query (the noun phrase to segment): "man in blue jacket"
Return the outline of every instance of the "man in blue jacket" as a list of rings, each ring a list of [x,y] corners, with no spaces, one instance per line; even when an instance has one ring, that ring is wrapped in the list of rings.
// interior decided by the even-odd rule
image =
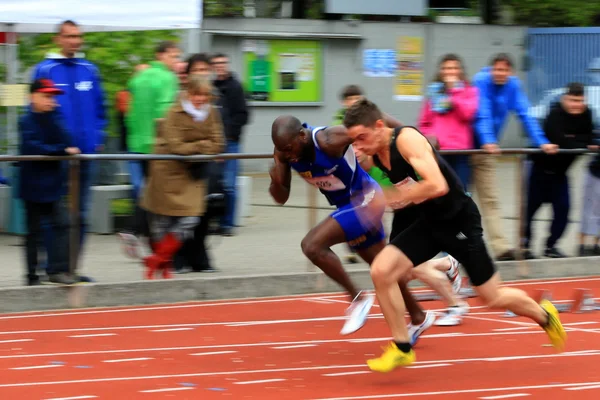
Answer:
[[[27,232],[25,240],[28,285],[36,285],[40,283],[36,271],[38,264],[38,237],[44,224],[49,234],[44,236],[48,262],[47,271],[50,282],[61,284],[73,284],[80,280],[69,274],[68,247],[63,244],[68,243],[68,217],[64,204],[64,196],[67,192],[67,169],[64,161],[20,161],[19,188],[19,197],[23,200],[26,212]],[[64,126],[61,115],[56,111],[55,95],[64,94],[51,80],[40,79],[33,82],[30,88],[31,96],[31,103],[29,108],[19,121],[20,147],[20,155],[44,155],[55,156],[79,154],[79,149],[73,145],[72,138]]]
[[[498,54],[492,60],[491,65],[482,69],[473,79],[473,84],[479,89],[479,108],[474,124],[475,141],[476,147],[480,147],[489,153],[494,154],[500,153],[499,143],[501,139],[503,130],[509,111],[514,112],[519,118],[533,144],[549,154],[556,153],[558,146],[549,142],[535,119],[528,114],[529,102],[522,88],[519,78],[513,75],[514,64],[508,54]],[[496,162],[495,158],[488,155],[473,155],[471,160],[473,167],[474,181],[486,230],[490,238],[490,243],[498,261],[515,260],[515,255],[504,234],[501,224],[498,200],[497,183],[495,178]]]
[[[83,43],[83,36],[79,27],[75,22],[68,20],[60,23],[55,40],[60,48],[60,53],[49,53],[44,61],[35,66],[32,80],[43,78],[52,80],[66,94],[57,98],[59,106],[58,111],[62,116],[66,127],[72,136],[73,144],[84,154],[92,154],[103,149],[105,141],[105,135],[104,130],[107,124],[107,119],[105,105],[105,95],[101,85],[101,81],[97,67],[83,58],[82,54],[78,53]],[[80,176],[80,229],[82,246],[87,226],[90,197],[90,189],[93,177],[93,162],[87,161],[81,163]]]

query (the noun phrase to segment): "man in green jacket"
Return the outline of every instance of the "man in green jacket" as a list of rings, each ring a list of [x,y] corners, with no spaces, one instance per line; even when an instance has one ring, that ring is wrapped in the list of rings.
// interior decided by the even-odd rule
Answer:
[[[136,154],[152,154],[156,133],[156,120],[165,117],[167,112],[173,104],[179,91],[179,77],[174,73],[180,56],[180,51],[176,43],[167,40],[158,45],[155,54],[155,60],[149,63],[149,67],[138,72],[128,81],[128,88],[131,98],[125,120],[127,129],[127,148],[129,153]],[[138,202],[141,195],[144,182],[149,170],[149,162],[140,160],[129,160],[130,179],[133,187],[133,197],[136,205],[133,225],[131,234],[123,232],[119,235],[127,254],[135,257],[139,255],[138,249],[139,243],[137,235],[149,235],[144,211],[139,207]]]
[[[333,125],[342,125],[346,110],[363,97],[364,93],[360,87],[356,85],[349,85],[344,88],[340,94],[340,98],[343,108],[338,111],[333,120]],[[375,166],[368,156],[357,153],[357,158],[363,169],[377,182],[383,187],[388,186],[392,186],[392,184],[388,177],[384,174],[382,170]]]

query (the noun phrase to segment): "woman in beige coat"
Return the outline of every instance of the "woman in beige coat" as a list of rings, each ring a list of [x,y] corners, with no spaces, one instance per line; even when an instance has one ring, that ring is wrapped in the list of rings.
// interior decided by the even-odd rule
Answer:
[[[203,167],[197,163],[166,160],[153,160],[150,164],[150,177],[140,206],[148,211],[153,254],[144,259],[147,279],[153,279],[155,273],[161,271],[164,278],[170,278],[172,258],[182,245],[184,241],[192,236],[195,228],[205,211],[206,203],[202,200],[206,197],[207,183],[201,172]],[[196,155],[201,154],[209,155],[222,153],[224,147],[224,136],[219,112],[211,103],[212,85],[205,77],[193,76],[189,78],[187,90],[169,111],[157,132],[154,154]]]

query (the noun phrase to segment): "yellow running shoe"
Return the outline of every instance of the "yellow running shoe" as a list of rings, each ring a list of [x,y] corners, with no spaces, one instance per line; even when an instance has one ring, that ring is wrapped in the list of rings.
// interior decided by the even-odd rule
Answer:
[[[557,350],[562,351],[564,348],[567,339],[567,335],[561,322],[559,317],[559,313],[555,306],[548,300],[545,299],[540,302],[540,306],[548,313],[549,318],[548,323],[544,328],[552,344]]]
[[[388,346],[383,348],[384,352],[381,357],[367,360],[367,364],[372,371],[387,373],[398,367],[410,365],[416,361],[416,353],[411,348],[410,352],[406,353],[399,350],[395,343],[391,342]]]

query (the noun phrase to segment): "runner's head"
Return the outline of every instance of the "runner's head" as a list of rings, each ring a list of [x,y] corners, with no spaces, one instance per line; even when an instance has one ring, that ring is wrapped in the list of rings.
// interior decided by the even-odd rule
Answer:
[[[272,125],[272,140],[277,150],[282,153],[285,162],[297,162],[310,157],[312,153],[311,146],[312,142],[307,131],[298,118],[288,115],[277,117]]]
[[[386,132],[388,129],[383,119],[382,113],[374,103],[366,99],[361,99],[355,103],[346,111],[343,123],[348,130],[348,135],[352,138],[354,147],[361,153],[368,155],[374,155],[381,149],[387,145],[386,140]]]

